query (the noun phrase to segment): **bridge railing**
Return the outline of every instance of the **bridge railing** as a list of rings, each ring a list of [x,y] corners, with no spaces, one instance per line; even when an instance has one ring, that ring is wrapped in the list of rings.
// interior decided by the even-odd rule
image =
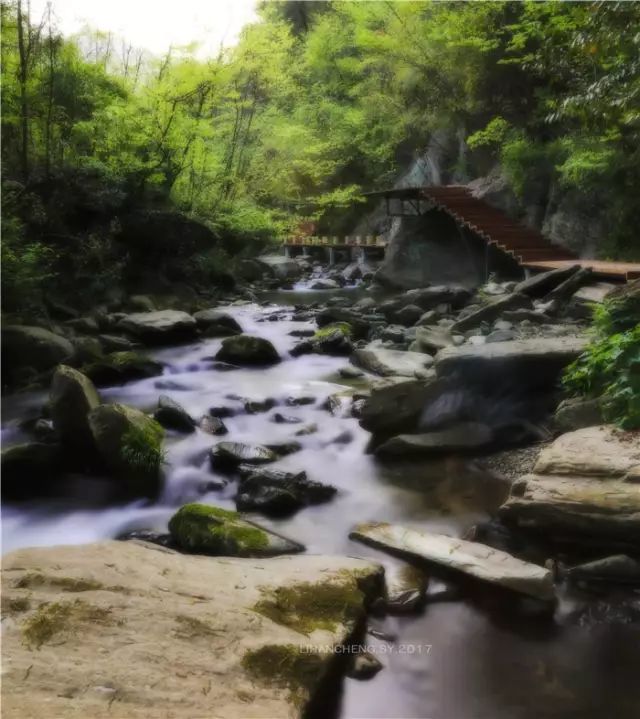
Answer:
[[[308,246],[351,247],[385,247],[387,243],[383,236],[376,236],[372,235],[362,236],[321,236],[314,235],[310,236],[300,236],[287,238],[283,241],[283,245]]]

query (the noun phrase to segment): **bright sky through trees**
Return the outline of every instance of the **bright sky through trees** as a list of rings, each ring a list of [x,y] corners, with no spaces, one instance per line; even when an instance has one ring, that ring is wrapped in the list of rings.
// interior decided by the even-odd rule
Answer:
[[[113,33],[124,38],[137,47],[146,49],[157,55],[163,54],[169,48],[198,42],[200,46],[196,55],[202,58],[216,55],[221,43],[227,46],[236,43],[239,32],[244,25],[256,19],[255,8],[258,0],[183,0],[177,5],[166,0],[51,0],[58,28],[65,35],[71,35],[88,24],[91,28]],[[48,0],[31,0],[32,21],[37,22],[45,11]]]

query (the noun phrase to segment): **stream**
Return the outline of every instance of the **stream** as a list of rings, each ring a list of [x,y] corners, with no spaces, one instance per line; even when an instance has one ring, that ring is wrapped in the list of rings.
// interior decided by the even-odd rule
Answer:
[[[365,452],[368,436],[353,417],[334,416],[321,406],[329,395],[359,381],[342,379],[338,373],[349,359],[310,354],[294,359],[287,354],[298,340],[288,334],[295,329],[316,329],[313,322],[270,321],[266,318],[287,303],[326,299],[325,292],[283,292],[265,297],[280,304],[221,307],[235,317],[246,332],[270,339],[284,358],[273,367],[222,372],[211,369],[211,358],[221,346],[218,338],[149,353],[166,364],[164,375],[101,390],[102,397],[153,412],[160,394],[169,394],[197,419],[213,406],[243,407],[237,397],[259,400],[273,397],[278,406],[259,414],[240,413],[224,420],[230,432],[224,439],[269,444],[296,438],[303,449],[277,462],[277,468],[305,470],[310,478],[337,486],[339,492],[331,502],[306,508],[286,520],[271,520],[255,515],[255,520],[306,545],[308,553],[343,554],[369,557],[389,567],[397,560],[348,539],[349,530],[360,521],[388,521],[459,536],[502,503],[507,487],[472,461],[455,458],[401,465],[383,465]],[[562,600],[554,620],[540,618],[498,602],[492,593],[472,599],[428,604],[422,615],[370,619],[371,626],[395,638],[394,642],[368,636],[385,668],[369,681],[346,680],[342,700],[342,718],[395,717],[433,719],[481,719],[635,717],[640,646],[638,626],[615,623],[569,621],[571,604]],[[153,506],[140,501],[121,506],[101,507],[99,487],[90,480],[80,484],[72,499],[4,506],[2,518],[3,553],[24,546],[86,543],[114,537],[141,528],[163,531],[178,506],[194,500],[234,509],[234,483],[217,490],[206,453],[217,439],[198,430],[189,436],[167,433],[164,492]],[[3,407],[3,440],[9,443],[22,440],[18,424],[46,399],[44,393],[8,396]],[[276,424],[270,417],[276,412],[302,419],[301,424]],[[314,397],[313,405],[287,406],[288,397]],[[294,438],[294,432],[307,424],[317,424],[317,432]]]

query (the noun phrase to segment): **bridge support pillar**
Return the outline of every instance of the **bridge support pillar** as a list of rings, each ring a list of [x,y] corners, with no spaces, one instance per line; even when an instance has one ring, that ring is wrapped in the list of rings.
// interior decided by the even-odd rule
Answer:
[[[335,250],[333,247],[329,247],[328,250],[328,263],[330,266],[335,264]]]

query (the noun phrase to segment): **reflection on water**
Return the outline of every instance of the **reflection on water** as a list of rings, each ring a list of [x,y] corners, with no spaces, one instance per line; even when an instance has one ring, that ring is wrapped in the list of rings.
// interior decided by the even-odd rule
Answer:
[[[278,467],[305,470],[311,479],[332,483],[340,490],[333,502],[308,508],[287,520],[256,519],[305,544],[309,553],[335,553],[371,557],[390,567],[397,560],[348,539],[349,528],[361,521],[389,521],[459,535],[502,502],[506,486],[462,459],[383,465],[365,453],[368,436],[353,418],[334,417],[320,407],[329,394],[345,388],[336,375],[346,359],[309,355],[293,360],[286,353],[298,341],[288,334],[292,329],[312,328],[312,323],[259,321],[275,308],[231,307],[245,331],[269,338],[286,359],[271,368],[219,372],[211,369],[211,359],[221,344],[219,339],[154,352],[167,366],[163,376],[103,390],[103,396],[151,411],[161,392],[171,395],[196,417],[219,405],[241,408],[241,398],[274,398],[279,406],[265,414],[238,414],[225,420],[233,441],[274,442],[289,440],[302,425],[275,424],[270,418],[276,410],[317,425],[317,433],[295,438],[303,444],[303,450],[281,460]],[[430,604],[423,616],[372,620],[377,627],[398,638],[394,645],[371,638],[386,669],[369,682],[345,681],[343,715],[350,718],[393,717],[444,719],[497,719],[591,717],[637,717],[639,691],[635,677],[640,656],[639,629],[606,625],[587,628],[557,625],[528,616],[525,607],[494,606],[494,592],[485,597],[474,596],[472,601]],[[233,508],[234,487],[202,489],[216,480],[208,467],[207,452],[217,439],[200,432],[185,437],[173,435],[168,438],[165,490],[155,506],[137,502],[118,507],[99,508],[81,498],[94,491],[76,492],[74,500],[4,508],[2,525],[3,551],[22,546],[91,542],[138,528],[166,530],[168,520],[179,504],[197,499]],[[4,441],[17,441],[22,437],[15,420],[32,414],[44,399],[43,393],[9,398],[4,407]],[[286,406],[288,397],[314,396],[314,405]],[[325,293],[287,293],[293,304]],[[347,429],[353,439],[346,443],[333,441]]]

